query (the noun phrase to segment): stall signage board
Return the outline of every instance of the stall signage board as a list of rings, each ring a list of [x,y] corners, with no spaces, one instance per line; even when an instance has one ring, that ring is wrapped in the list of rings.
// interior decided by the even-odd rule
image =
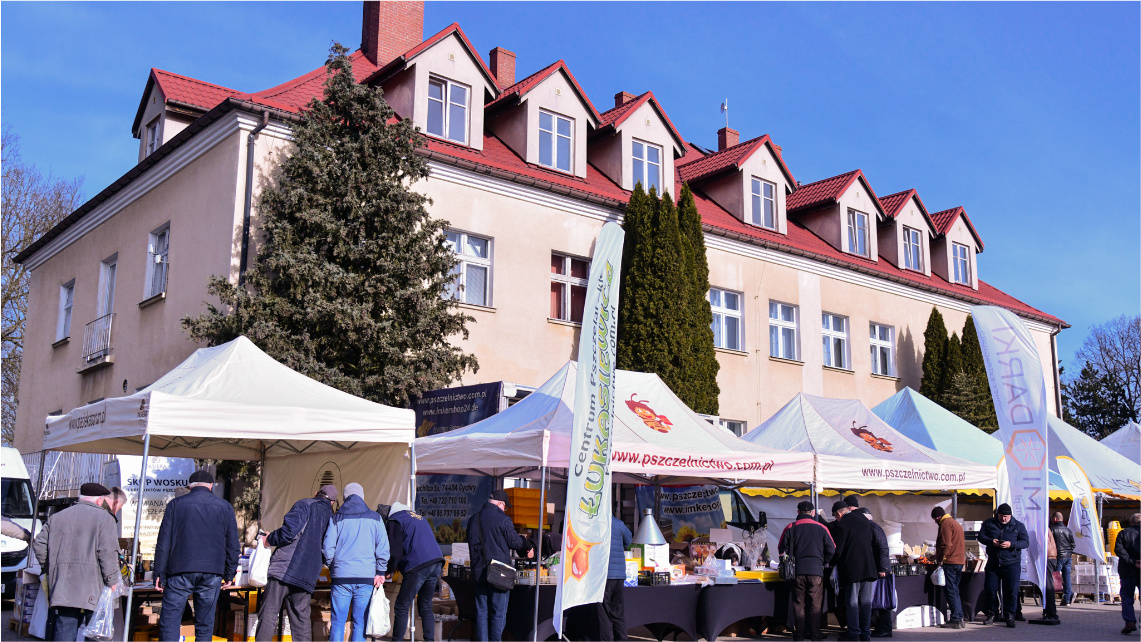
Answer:
[[[725,520],[719,495],[720,489],[714,485],[697,485],[680,487],[662,487],[660,494],[660,515],[670,520],[672,527],[672,533],[664,533],[669,541],[676,543],[687,543],[697,538],[710,536],[711,530],[723,528]],[[637,487],[635,492],[639,514],[647,508],[654,509],[654,486],[644,485]]]
[[[493,487],[493,478],[485,476],[441,475],[418,475],[416,482],[416,512],[428,521],[438,542],[442,544],[450,544],[458,542],[466,542],[466,526],[471,515],[485,504]]]
[[[153,558],[158,534],[168,501],[174,498],[177,489],[188,485],[190,476],[196,469],[195,460],[186,458],[148,457],[146,486],[142,495],[143,512],[139,537],[139,554],[145,558]],[[122,509],[119,518],[120,537],[132,537],[137,508],[142,456],[121,456],[105,465],[103,479],[107,487],[119,486],[126,492],[128,500]]]
[[[1059,472],[1072,495],[1073,501],[1068,525],[1074,536],[1074,552],[1105,562],[1105,551],[1100,523],[1092,490],[1087,476],[1081,466],[1069,457],[1061,456],[1056,458]]]
[[[440,434],[470,425],[493,415],[504,409],[503,388],[503,382],[491,383],[440,389],[427,392],[413,401],[418,437]]]
[[[561,556],[562,576],[557,584],[553,620],[556,631],[562,635],[564,610],[579,605],[602,602],[609,559],[611,520],[611,455],[616,397],[615,375],[617,371],[615,360],[621,262],[624,231],[615,222],[603,225],[597,241],[590,271],[579,344],[574,415],[570,445],[563,543]]]
[[[1040,359],[1031,336],[1022,322],[1011,312],[995,306],[972,306],[971,312],[978,334],[1000,429],[994,435],[1003,444],[1008,493],[1014,517],[1025,525],[1029,538],[1029,547],[1023,551],[1023,578],[1044,590],[1048,529],[1048,449],[1045,382]]]

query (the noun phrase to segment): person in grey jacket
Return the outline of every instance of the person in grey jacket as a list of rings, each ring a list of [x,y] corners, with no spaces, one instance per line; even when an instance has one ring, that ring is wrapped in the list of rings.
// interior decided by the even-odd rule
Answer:
[[[33,546],[35,555],[48,579],[49,617],[46,640],[76,640],[80,627],[95,608],[104,587],[116,587],[121,581],[118,557],[117,523],[105,506],[110,492],[100,484],[88,483],[81,486],[79,503],[50,516],[36,537]]]
[[[344,640],[344,629],[350,610],[352,615],[352,641],[364,641],[366,618],[373,588],[383,585],[390,555],[390,545],[385,526],[380,515],[368,508],[363,499],[363,488],[357,482],[345,485],[345,502],[331,520],[325,534],[323,546],[323,555],[330,569],[332,585],[331,590],[332,607],[330,641],[337,642]]]

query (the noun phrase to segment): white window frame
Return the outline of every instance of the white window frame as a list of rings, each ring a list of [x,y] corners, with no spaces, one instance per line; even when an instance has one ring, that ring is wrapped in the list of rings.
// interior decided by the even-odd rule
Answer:
[[[541,150],[543,136],[551,136],[551,164],[544,164],[542,160],[541,151],[537,160],[539,165],[562,172],[573,173],[575,164],[574,155],[574,129],[575,123],[574,119],[556,113],[552,111],[539,109],[539,149]],[[560,138],[567,140],[568,150],[568,165],[565,169],[559,167],[558,143]],[[569,136],[558,133],[558,126],[559,120],[567,121],[570,134]],[[552,118],[552,130],[544,129],[542,125],[542,117],[545,113]]]
[[[428,107],[429,113],[436,103],[443,109],[442,118],[443,132],[434,132],[428,131],[429,119],[425,123],[425,131],[432,136],[460,144],[467,145],[470,131],[470,111],[471,87],[437,75],[430,75],[429,80],[429,87],[435,84],[443,87],[443,100],[432,98],[429,88],[428,99]],[[459,137],[453,135],[455,127],[453,123],[452,114],[452,107],[459,107],[463,109],[463,135]],[[456,102],[454,95],[457,88],[465,91],[463,102]]]
[[[117,275],[118,254],[117,253],[100,262],[100,280],[97,318],[101,318],[109,314],[113,313]]]
[[[458,248],[453,244],[452,249],[457,259],[457,263],[452,272],[459,275],[444,294],[463,303],[483,307],[492,307],[493,242],[492,238],[465,232],[459,230],[449,229],[447,235],[457,235]],[[469,266],[486,268],[485,286],[483,301],[472,301],[468,299],[467,284]],[[469,239],[477,239],[485,242],[487,248],[486,257],[480,257],[466,252]],[[449,237],[448,244],[454,243]]]
[[[158,115],[145,127],[145,156],[149,156],[162,145],[162,116]]]
[[[561,315],[548,317],[552,319],[578,324],[582,321],[573,321],[572,287],[578,287],[587,288],[591,259],[553,251],[552,252],[552,266],[556,258],[563,259],[563,274],[551,272],[550,276],[553,284],[559,284],[563,285],[561,297]],[[586,262],[588,278],[576,278],[571,275],[571,262],[576,260]]]
[[[966,245],[952,242],[952,257],[953,279],[956,284],[972,285],[971,270],[970,250]],[[960,248],[962,256],[960,256]]]
[[[744,300],[743,293],[721,288],[710,288],[707,297],[710,303],[713,318],[711,328],[714,334],[714,343],[715,347],[728,350],[745,351],[744,323],[743,314]],[[729,319],[737,319],[737,327],[735,335],[735,348],[728,340],[733,333],[729,331]],[[737,298],[737,310],[727,306],[725,294]]]
[[[144,300],[166,292],[169,273],[170,223],[168,222],[162,226],[151,232],[148,237],[147,260],[145,279]],[[160,244],[165,234],[165,249]]]
[[[911,227],[903,226],[903,237],[904,255],[903,268],[920,272],[924,271],[922,237],[920,231]]]
[[[895,327],[885,324],[870,322],[870,339],[871,373],[883,376],[896,376],[895,353]],[[887,371],[882,371],[880,357],[886,350],[887,358]],[[879,330],[887,330],[888,339],[882,339]]]
[[[850,357],[850,322],[848,317],[828,312],[822,312],[822,355],[823,365],[828,367],[852,371]],[[836,328],[837,324],[841,325],[840,330]]]
[[[856,209],[848,208],[847,225],[848,252],[859,256],[870,257],[869,215]],[[862,253],[859,248],[860,232],[863,233],[863,241],[864,247]]]
[[[633,181],[631,185],[632,187],[641,182],[644,190],[648,191],[653,187],[659,195],[663,192],[662,179],[663,150],[661,146],[650,143],[637,139],[633,139],[631,147],[632,160],[631,164]],[[658,163],[649,160],[649,148],[658,151]],[[654,182],[652,185],[650,179],[651,168],[653,168]],[[642,170],[641,175],[637,172],[638,163],[641,163]],[[638,156],[638,146],[642,147],[642,157]]]
[[[751,180],[751,194],[752,224],[765,229],[776,230],[778,225],[777,198],[777,187],[775,183],[753,176]],[[766,224],[764,218],[764,208],[766,203],[771,203],[772,213],[772,225]],[[765,187],[769,187],[771,191],[771,197],[765,195]]]
[[[743,421],[718,418],[718,422],[721,427],[729,431],[738,437],[743,437],[748,430],[747,422]]]
[[[769,301],[770,349],[770,357],[799,361],[799,341],[800,337],[799,328],[799,307],[795,305],[772,300]],[[792,347],[794,354],[788,355],[783,353],[784,342],[782,340],[784,330],[792,330],[793,334]],[[793,322],[785,321],[782,317],[781,312],[784,307],[792,310]],[[774,342],[774,333],[777,337]]]
[[[74,306],[74,301],[75,279],[60,285],[59,302],[59,312],[57,322],[56,342],[61,341],[70,337]]]

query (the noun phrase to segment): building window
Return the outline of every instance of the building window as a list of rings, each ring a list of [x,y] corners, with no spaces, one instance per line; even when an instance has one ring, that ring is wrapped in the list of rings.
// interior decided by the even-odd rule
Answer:
[[[919,231],[905,226],[903,229],[904,253],[904,268],[917,271],[923,271],[921,237]]]
[[[170,234],[169,223],[158,230],[150,234],[148,248],[147,284],[145,296],[149,298],[166,291],[169,260],[169,242]]]
[[[74,298],[74,279],[60,287],[59,306],[59,314],[57,325],[56,341],[60,341],[70,336],[71,323]]]
[[[635,140],[632,144],[633,170],[633,180],[634,184],[641,182],[645,190],[656,189],[660,196],[661,190],[661,164],[662,152],[660,147]]]
[[[578,323],[582,323],[590,264],[588,260],[555,253],[551,254],[551,275],[550,318]]]
[[[825,366],[844,369],[850,369],[848,354],[848,318],[828,313],[822,313],[823,361]]]
[[[457,276],[448,289],[448,295],[465,303],[482,306],[490,306],[491,240],[457,231],[447,231],[447,243],[457,257],[457,263],[451,271]]]
[[[970,262],[969,250],[967,246],[956,243],[952,243],[954,271],[954,282],[960,284],[971,285]]]
[[[743,350],[741,293],[710,288],[709,297],[713,315],[712,327],[715,347],[736,350]]]
[[[540,111],[539,156],[539,164],[567,172],[571,172],[571,164],[572,124],[570,119],[545,111]]]
[[[162,122],[161,117],[156,117],[146,127],[145,133],[146,141],[145,155],[148,156],[158,149],[162,144],[161,126]]]
[[[467,140],[467,120],[469,89],[465,86],[442,78],[431,77],[429,81],[428,110],[428,134],[465,144]]]
[[[887,376],[895,376],[894,357],[894,328],[884,324],[870,323],[870,342],[872,373]]]
[[[849,209],[848,214],[848,252],[864,256],[869,256],[867,243],[868,235],[868,215],[860,211]]]
[[[753,178],[751,184],[752,224],[770,229],[776,229],[776,184],[759,179]]]
[[[747,423],[743,421],[720,419],[718,420],[722,428],[728,430],[738,437],[742,437],[747,431]]]
[[[770,356],[793,360],[798,360],[798,315],[796,306],[770,301]]]
[[[117,270],[117,254],[101,262],[100,270],[100,283],[99,318],[113,313],[113,309],[115,294]]]

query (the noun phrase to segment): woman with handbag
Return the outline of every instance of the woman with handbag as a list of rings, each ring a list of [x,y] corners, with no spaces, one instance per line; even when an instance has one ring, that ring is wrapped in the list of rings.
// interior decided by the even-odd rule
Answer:
[[[504,511],[509,504],[508,494],[503,489],[490,492],[488,503],[468,521],[467,529],[472,575],[475,582],[476,604],[476,619],[473,639],[499,641],[506,623],[506,615],[510,591],[515,581],[515,573],[511,558],[511,550],[516,551],[532,559],[534,550],[528,540],[517,533],[513,524]]]

